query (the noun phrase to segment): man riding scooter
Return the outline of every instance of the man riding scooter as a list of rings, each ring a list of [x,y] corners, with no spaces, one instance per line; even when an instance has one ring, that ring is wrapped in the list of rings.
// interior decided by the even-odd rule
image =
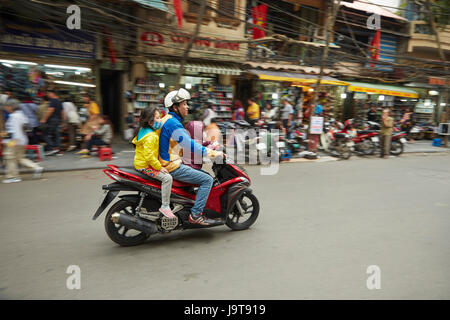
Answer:
[[[193,140],[183,126],[182,122],[184,117],[188,114],[189,107],[187,101],[191,99],[189,92],[183,88],[169,92],[166,96],[164,101],[165,107],[169,109],[169,114],[162,119],[163,124],[161,130],[159,143],[160,159],[162,166],[166,168],[175,180],[199,185],[194,206],[192,207],[188,222],[206,226],[218,223],[217,221],[203,217],[203,210],[207,201],[213,182],[213,178],[204,172],[182,164],[182,159],[178,145],[180,146],[185,153],[193,152],[198,155],[214,158],[220,156],[224,156],[222,152],[212,150],[204,147]]]

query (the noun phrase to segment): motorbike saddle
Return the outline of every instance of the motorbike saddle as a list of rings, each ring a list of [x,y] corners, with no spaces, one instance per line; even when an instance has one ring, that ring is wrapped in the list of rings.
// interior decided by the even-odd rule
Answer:
[[[359,134],[367,134],[372,133],[375,131],[373,130],[361,130],[357,131],[358,133]]]
[[[132,174],[144,179],[152,182],[161,183],[160,181],[140,172],[134,169],[121,168],[121,171]],[[199,185],[192,184],[180,181],[174,180],[173,179],[172,187],[183,188],[185,188],[198,187]]]

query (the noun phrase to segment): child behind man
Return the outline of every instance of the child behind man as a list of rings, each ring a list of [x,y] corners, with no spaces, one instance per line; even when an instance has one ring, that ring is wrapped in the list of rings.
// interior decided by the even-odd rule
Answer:
[[[141,113],[139,121],[139,126],[136,135],[132,141],[132,143],[136,145],[134,164],[136,170],[153,178],[161,181],[161,193],[162,205],[159,211],[168,218],[175,218],[169,205],[172,185],[172,177],[167,170],[167,169],[162,166],[158,159],[159,153],[159,136],[162,125],[159,112],[156,107],[146,107]]]

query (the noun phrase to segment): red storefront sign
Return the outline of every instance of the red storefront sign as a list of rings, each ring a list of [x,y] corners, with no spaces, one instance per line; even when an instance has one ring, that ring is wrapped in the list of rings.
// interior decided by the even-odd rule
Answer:
[[[158,33],[154,32],[144,32],[141,36],[141,40],[144,44],[152,46],[160,45],[163,44],[164,40],[162,35]]]
[[[432,85],[438,85],[445,86],[446,84],[446,79],[444,78],[429,77],[429,84]],[[450,85],[450,81],[449,80],[448,85]]]

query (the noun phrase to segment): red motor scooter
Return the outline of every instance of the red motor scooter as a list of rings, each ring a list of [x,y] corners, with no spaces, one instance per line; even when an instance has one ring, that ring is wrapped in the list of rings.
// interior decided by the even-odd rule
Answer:
[[[345,133],[350,135],[353,142],[354,142],[353,151],[359,154],[364,155],[372,155],[375,153],[376,147],[379,142],[379,132],[376,130],[353,130],[353,123],[352,119],[350,119],[345,121],[345,125],[343,129],[339,133]]]
[[[150,235],[158,233],[166,233],[176,230],[213,227],[226,224],[230,228],[234,230],[241,230],[249,228],[257,219],[259,212],[259,202],[250,188],[251,181],[246,170],[235,164],[225,157],[213,161],[212,169],[215,175],[214,183],[209,195],[203,214],[210,219],[215,219],[216,223],[209,226],[190,224],[188,218],[196,196],[197,185],[177,181],[173,180],[171,199],[172,211],[177,218],[167,218],[158,211],[161,205],[161,182],[133,169],[120,168],[113,165],[108,165],[108,169],[102,171],[115,182],[101,187],[105,192],[100,206],[94,215],[93,220],[97,219],[120,192],[133,192],[118,196],[120,200],[112,205],[105,218],[105,229],[111,240],[122,246],[129,246],[138,245],[146,241]]]

